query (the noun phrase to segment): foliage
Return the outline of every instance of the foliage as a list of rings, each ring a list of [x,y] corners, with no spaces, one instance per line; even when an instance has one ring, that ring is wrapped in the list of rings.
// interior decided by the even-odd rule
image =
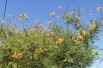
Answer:
[[[51,21],[48,22],[49,26],[43,27],[41,23],[37,20],[34,22],[36,23],[35,27],[31,28],[24,28],[25,23],[23,21],[23,27],[22,31],[19,31],[17,26],[5,24],[0,28],[0,56],[1,64],[0,62],[1,68],[85,68],[89,66],[90,66],[93,61],[98,56],[98,52],[94,46],[93,47],[93,42],[96,38],[96,36],[99,32],[99,28],[101,27],[101,22],[98,18],[98,20],[92,20],[90,26],[86,26],[86,24],[81,23],[80,18],[81,18],[77,13],[73,11],[73,12],[63,14],[63,17],[61,17],[65,20],[68,27],[71,26],[70,28],[63,28],[63,26],[58,25],[56,21],[51,22]],[[28,18],[26,14],[21,14],[20,17],[21,20],[27,20],[27,18]],[[54,17],[56,13],[54,12],[50,13],[50,15]]]

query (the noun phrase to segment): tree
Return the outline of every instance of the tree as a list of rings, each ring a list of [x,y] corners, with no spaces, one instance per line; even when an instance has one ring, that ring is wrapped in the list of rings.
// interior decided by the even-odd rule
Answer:
[[[99,54],[97,50],[93,45],[93,41],[96,39],[96,35],[99,33],[102,21],[101,19],[91,20],[90,22],[90,26],[88,26],[85,24],[81,23],[81,19],[80,21],[81,16],[79,16],[79,13],[77,13],[73,11],[74,12],[71,12],[63,14],[62,20],[63,18],[68,26],[67,28],[63,28],[63,26],[57,24],[56,20],[52,21],[54,22],[48,21],[49,26],[43,27],[39,20],[35,20],[36,25],[32,28],[23,28],[25,27],[25,23],[23,21],[23,27],[22,31],[18,31],[18,27],[14,25],[7,24],[5,25],[0,25],[2,26],[0,29],[0,52],[1,68],[9,67],[10,68],[14,67],[15,68],[85,68],[91,65],[95,59],[98,55]],[[28,18],[26,14],[20,14],[20,19],[23,20],[27,20],[27,18]],[[55,12],[51,12],[50,14],[53,18],[54,17],[56,13]]]

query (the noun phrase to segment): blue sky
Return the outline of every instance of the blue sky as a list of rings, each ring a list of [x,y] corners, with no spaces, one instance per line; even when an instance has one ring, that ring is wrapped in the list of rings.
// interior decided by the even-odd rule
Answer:
[[[99,14],[101,13],[96,12],[96,9],[101,3],[103,8],[103,0],[8,0],[6,15],[6,19],[9,19],[7,18],[8,14],[10,14],[14,16],[14,20],[16,20],[18,17],[20,13],[25,13],[27,14],[29,18],[28,23],[25,23],[29,26],[33,26],[34,24],[34,20],[37,19],[38,19],[45,25],[47,22],[51,17],[50,18],[49,14],[51,11],[55,11],[57,16],[61,16],[59,15],[64,12],[68,6],[68,5],[72,4],[71,5],[68,10],[68,12],[72,11],[77,8],[79,8],[77,7],[81,8],[83,16],[83,21],[87,22],[88,24],[89,18],[94,19],[92,18],[96,18],[101,15]],[[3,16],[4,8],[5,0],[0,0],[0,20]],[[103,48],[103,41],[102,43],[103,39],[103,32],[102,32],[99,37],[100,39],[98,41],[97,40],[95,44],[100,47]],[[93,64],[91,68],[97,68],[96,66],[98,65],[95,65],[99,63],[98,62],[97,60],[94,65]],[[61,6],[59,5],[63,6],[64,11],[58,8],[58,6]],[[102,61],[99,67],[100,68],[103,68],[103,67],[102,67],[103,63]],[[87,13],[88,10],[88,13],[93,14],[92,16],[89,16]],[[18,24],[21,28],[21,25],[19,25],[20,23]]]

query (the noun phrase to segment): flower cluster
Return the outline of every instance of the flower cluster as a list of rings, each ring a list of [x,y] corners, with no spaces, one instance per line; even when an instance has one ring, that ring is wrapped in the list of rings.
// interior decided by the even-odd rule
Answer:
[[[103,9],[102,7],[97,7],[97,11],[102,11]]]
[[[97,25],[95,24],[91,24],[91,26],[89,28],[90,31],[94,31],[97,27]]]
[[[34,53],[37,55],[40,55],[44,50],[41,48],[37,48]]]
[[[55,12],[51,12],[50,15],[51,16],[55,16],[57,14]]]
[[[13,58],[17,60],[21,60],[23,57],[23,53],[19,52],[21,53],[17,52],[16,52],[13,54]]]
[[[64,39],[60,38],[58,40],[57,38],[56,44],[60,44],[58,45],[63,44],[63,40]]]
[[[24,20],[22,19],[26,19],[27,21],[28,17],[26,14],[23,13],[19,15],[19,19]]]

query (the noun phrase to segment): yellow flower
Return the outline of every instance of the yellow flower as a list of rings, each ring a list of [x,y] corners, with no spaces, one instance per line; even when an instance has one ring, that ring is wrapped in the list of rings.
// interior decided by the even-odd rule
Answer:
[[[78,23],[79,22],[79,18],[77,17],[75,18],[74,19],[74,23]]]
[[[41,48],[37,48],[35,52],[38,56],[39,55],[43,52],[43,49]]]
[[[39,24],[34,27],[38,28],[41,28],[42,26],[42,24]]]
[[[80,44],[80,41],[79,40],[74,40],[74,44],[78,44],[76,45]]]
[[[40,24],[39,23],[38,28],[42,27],[42,24]]]
[[[77,40],[80,41],[84,40],[83,39],[83,36],[82,35],[78,35],[78,36]]]
[[[62,17],[65,19],[72,16],[75,12],[73,10],[72,12],[64,14],[63,15]],[[79,17],[76,18],[79,19]]]
[[[34,20],[34,23],[39,23],[39,20]]]
[[[80,31],[80,35],[85,36],[86,36],[87,32],[85,31]]]
[[[46,26],[42,29],[47,30],[48,28],[48,26]]]
[[[97,27],[96,25],[91,25],[89,29],[90,31],[94,31]]]
[[[103,9],[102,7],[97,7],[97,11],[102,11]]]
[[[51,21],[46,22],[49,24],[50,24],[53,22]]]
[[[15,59],[20,60],[23,58],[23,53],[19,53],[15,52],[13,55],[14,60]]]
[[[50,36],[55,36],[55,32],[53,31],[51,31],[50,34]]]
[[[69,13],[68,12],[68,17],[72,16],[75,12],[73,11]]]
[[[19,15],[19,18],[22,19],[28,19],[28,16],[25,14],[23,13]]]
[[[13,29],[14,33],[18,33],[18,28],[15,28]]]
[[[56,41],[56,44],[60,44],[59,45],[63,43],[64,40],[60,38]]]
[[[55,16],[57,14],[55,12],[51,12],[50,15],[51,16]]]
[[[68,15],[67,14],[63,14],[62,16],[64,19],[68,18]]]
[[[37,25],[40,27],[38,28],[42,27],[42,24]]]

